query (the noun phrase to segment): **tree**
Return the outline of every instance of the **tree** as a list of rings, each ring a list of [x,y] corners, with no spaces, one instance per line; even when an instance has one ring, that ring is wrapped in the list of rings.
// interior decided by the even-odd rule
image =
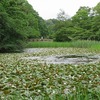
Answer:
[[[87,7],[80,7],[76,14],[72,17],[73,28],[75,28],[75,30],[74,35],[73,35],[75,39],[81,39],[85,40],[89,39],[90,35],[91,37],[92,32],[91,31],[92,23],[91,23],[93,18],[91,12],[91,8]]]
[[[57,19],[63,21],[65,21],[70,18],[69,15],[66,14],[64,10],[60,9],[60,11],[57,15]]]
[[[68,37],[67,33],[66,28],[62,28],[56,32],[55,37],[55,41],[60,42],[70,41],[72,40]]]
[[[21,50],[23,47],[23,40],[25,40],[26,35],[21,33],[20,33],[19,29],[16,28],[16,20],[17,22],[17,23],[21,21],[18,19],[14,20],[11,16],[10,18],[10,15],[7,10],[9,10],[7,8],[9,7],[9,3],[11,2],[6,3],[8,2],[2,2],[6,0],[2,0],[1,4],[0,2],[1,8],[2,8],[0,12],[1,12],[0,15],[0,22],[1,20],[0,25],[0,52],[4,52],[16,50]],[[22,24],[23,23],[20,23],[20,27]]]
[[[54,37],[55,29],[54,25],[55,27],[55,24],[59,21],[56,19],[47,19],[49,20],[45,20],[47,28],[48,28],[48,34],[49,32],[48,37],[49,38],[53,39]]]
[[[91,28],[91,21],[89,16],[90,12],[91,9],[88,7],[80,7],[76,14],[72,17],[72,20],[73,24],[76,24],[74,25],[82,28],[84,29],[88,29],[87,30]]]
[[[71,20],[68,15],[65,14],[65,12],[63,10],[60,10],[60,12],[58,13],[58,15],[57,15],[57,19],[51,19],[45,22],[47,22],[47,26],[48,26],[49,32],[52,33],[52,34],[50,34],[50,37],[52,37],[52,38],[58,38],[59,36],[57,36],[57,35],[60,35],[61,36],[61,34],[57,34],[59,31],[61,31],[61,29],[66,29],[66,30],[68,34],[66,36],[69,35],[69,31],[68,28],[72,27],[72,23]],[[65,38],[62,36],[62,38]],[[53,34],[56,34],[56,35]],[[56,37],[55,36],[56,36]]]
[[[93,8],[86,7],[84,6],[79,8],[79,9],[73,17],[71,18],[68,17],[63,10],[60,10],[60,11],[57,16],[56,22],[54,24],[52,18],[50,21],[49,19],[49,24],[47,24],[50,30],[48,30],[52,33],[53,33],[57,34],[55,35],[55,39],[58,41],[63,41],[62,37],[63,39],[64,37],[64,41],[66,36],[63,33],[62,35],[63,31],[66,33],[67,37],[71,37],[71,39],[73,39],[77,40],[75,39],[79,40],[77,39],[84,40],[93,40],[100,41],[100,2]]]
[[[100,15],[100,2],[94,7],[95,15]]]
[[[94,8],[94,10],[93,8],[94,13],[92,21],[92,26],[91,30],[93,34],[91,35],[90,39],[100,41],[100,1]]]
[[[40,34],[41,37],[47,37],[47,36],[49,33],[47,26],[46,27],[46,22],[40,17],[39,16],[38,22]]]
[[[41,34],[44,35],[47,31],[46,28],[47,28],[43,19],[39,17],[38,13],[34,10],[30,4],[25,0],[1,0],[0,3],[0,52],[6,52],[19,51],[23,49],[24,45],[24,44],[28,38],[36,38],[41,36]],[[40,19],[43,22],[41,23],[40,24]],[[43,34],[42,33],[43,31]]]

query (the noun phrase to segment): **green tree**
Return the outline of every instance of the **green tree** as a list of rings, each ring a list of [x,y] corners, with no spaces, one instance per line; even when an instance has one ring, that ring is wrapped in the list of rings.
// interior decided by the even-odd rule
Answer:
[[[74,25],[75,23],[75,26],[80,27],[84,29],[88,29],[87,30],[91,28],[91,21],[89,16],[90,12],[91,9],[88,7],[80,7],[76,14],[72,17],[72,21]]]
[[[23,49],[24,45],[24,44],[28,38],[38,38],[42,35],[46,34],[47,32],[46,28],[47,28],[43,19],[39,17],[38,13],[34,10],[30,4],[25,0],[1,0],[0,3],[0,52],[6,52],[19,51]]]
[[[47,25],[49,29],[49,32],[52,33],[56,34],[55,37],[55,38],[59,38],[60,40],[60,36],[64,38],[60,31],[64,29],[64,30],[67,35],[67,37],[71,37],[71,39],[79,40],[77,39],[84,40],[95,40],[100,41],[100,2],[93,8],[86,7],[84,6],[79,8],[79,9],[73,17],[71,18],[68,17],[63,10],[59,10],[61,11],[58,13],[57,19],[55,19],[55,21],[52,19],[51,19],[47,21]]]
[[[48,29],[46,25],[46,21],[44,21],[40,16],[38,20],[40,35],[42,37],[47,38],[47,37],[49,33]]]
[[[20,29],[15,28],[17,27],[16,25],[16,21],[17,23],[20,22],[18,19],[14,20],[14,18],[10,17],[10,13],[9,15],[8,11],[9,3],[11,3],[7,1],[7,2],[4,0],[2,0],[0,4],[0,7],[3,9],[0,9],[0,52],[3,52],[17,50],[21,50],[23,47],[23,41],[25,40],[26,36],[26,34],[22,34],[19,30]],[[21,27],[22,24],[23,23],[19,23]],[[17,11],[16,9],[15,11]]]
[[[92,29],[91,27],[92,34],[90,38],[91,40],[95,40],[100,41],[100,2],[94,7],[93,11],[93,15],[92,24]]]
[[[63,21],[65,21],[70,18],[69,15],[66,14],[64,10],[60,9],[60,11],[57,15],[57,19]]]
[[[57,34],[61,29],[66,29],[67,32],[68,34],[67,35],[69,35],[69,29],[68,28],[72,29],[70,27],[72,27],[72,23],[71,20],[68,15],[65,14],[65,12],[63,10],[60,10],[60,12],[58,13],[58,15],[57,15],[57,19],[50,19],[50,20],[47,20],[47,25],[50,33],[53,33],[49,35],[50,37],[55,38],[57,37],[57,35],[61,35],[61,34]],[[56,33],[57,35],[55,35]],[[55,37],[56,36],[56,37]],[[58,37],[59,37],[59,36]]]
[[[62,28],[56,32],[55,37],[55,41],[60,42],[71,41],[71,40],[68,36],[68,34],[66,28]]]
[[[91,8],[87,7],[80,7],[76,14],[72,17],[73,28],[75,28],[75,30],[74,35],[73,35],[75,39],[81,39],[85,40],[90,39],[89,37],[91,36],[92,32],[91,31],[92,23],[91,22],[93,18],[91,15]]]
[[[55,24],[59,21],[56,19],[47,19],[49,20],[45,20],[47,28],[48,28],[48,34],[49,32],[48,37],[49,38],[53,39],[54,38],[55,28]]]

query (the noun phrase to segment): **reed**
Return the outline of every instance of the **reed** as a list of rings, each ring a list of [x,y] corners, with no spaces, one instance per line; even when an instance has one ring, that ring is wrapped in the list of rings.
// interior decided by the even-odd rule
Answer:
[[[96,41],[82,40],[80,41],[79,39],[78,41],[66,42],[57,42],[49,41],[43,42],[39,41],[35,42],[30,42],[25,46],[28,48],[55,48],[62,47],[66,48],[67,47],[80,48],[88,48],[96,50],[96,49],[99,50],[100,50],[100,42]]]

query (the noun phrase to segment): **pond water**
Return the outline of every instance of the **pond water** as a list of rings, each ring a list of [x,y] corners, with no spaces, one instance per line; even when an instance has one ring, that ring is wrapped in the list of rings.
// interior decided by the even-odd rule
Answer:
[[[69,54],[65,55],[61,54],[63,55],[55,55],[43,56],[39,56],[25,57],[23,59],[35,61],[38,61],[40,63],[55,64],[86,64],[100,62],[100,55],[79,55],[71,54],[67,55]],[[41,52],[45,49],[41,48],[43,49],[36,48],[32,49],[34,48],[30,49],[26,49],[25,52],[30,53]]]
[[[43,51],[43,48],[27,48],[23,50],[25,51],[23,52],[28,53],[34,53]]]
[[[41,63],[54,64],[80,64],[93,63],[100,62],[100,56],[83,56],[71,55],[67,55],[65,56],[44,56],[30,57],[24,57],[24,59],[32,60],[35,61],[33,60],[37,61],[36,60],[40,62]]]

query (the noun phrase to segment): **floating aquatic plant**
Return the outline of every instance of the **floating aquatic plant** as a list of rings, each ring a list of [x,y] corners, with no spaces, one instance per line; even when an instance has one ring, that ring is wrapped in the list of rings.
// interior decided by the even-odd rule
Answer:
[[[49,55],[53,54],[54,55],[66,53],[66,50],[68,54],[72,51],[68,51],[69,50],[73,50],[70,48],[71,49],[67,49],[59,48],[57,52],[55,49],[44,49],[43,53],[42,51],[38,53],[27,53],[7,54],[0,54],[0,99],[3,100],[49,100],[63,100],[67,99],[70,100],[74,100],[75,97],[76,99],[77,100],[85,100],[83,99],[90,100],[99,100],[100,96],[100,63],[88,64],[73,65],[71,64],[52,64],[40,63],[37,61],[21,59],[24,57]],[[75,54],[75,52],[78,53],[82,52],[85,54],[86,54],[86,52],[81,51],[79,52],[76,50],[73,53]],[[87,53],[88,54],[89,53],[87,50]]]

